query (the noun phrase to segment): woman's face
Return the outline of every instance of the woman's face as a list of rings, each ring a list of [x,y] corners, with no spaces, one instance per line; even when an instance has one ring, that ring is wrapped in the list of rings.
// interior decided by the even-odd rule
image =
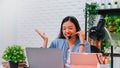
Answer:
[[[70,21],[66,21],[68,22],[64,22],[62,26],[62,30],[63,34],[64,35],[67,40],[69,36],[73,37],[74,35],[75,37],[76,29],[75,25]]]

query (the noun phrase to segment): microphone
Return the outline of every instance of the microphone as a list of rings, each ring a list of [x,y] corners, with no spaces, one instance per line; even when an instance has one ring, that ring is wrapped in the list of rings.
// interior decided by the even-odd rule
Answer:
[[[68,39],[71,39],[73,37],[69,36],[68,35]]]
[[[68,39],[71,39],[73,35],[74,36],[77,34],[72,34],[68,36]]]

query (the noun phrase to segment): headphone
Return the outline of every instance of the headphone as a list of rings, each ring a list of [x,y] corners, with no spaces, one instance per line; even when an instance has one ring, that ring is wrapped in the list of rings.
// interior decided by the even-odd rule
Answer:
[[[97,25],[98,26],[95,26],[91,27],[89,31],[88,30],[89,37],[95,40],[98,40],[99,41],[104,39],[105,37],[105,28],[104,30],[105,19],[100,19]]]

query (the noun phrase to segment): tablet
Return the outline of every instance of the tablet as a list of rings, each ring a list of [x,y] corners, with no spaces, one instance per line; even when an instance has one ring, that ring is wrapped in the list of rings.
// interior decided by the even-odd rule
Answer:
[[[102,55],[101,53],[71,53],[70,56],[70,68],[88,68],[88,67],[91,68],[96,68],[98,63],[100,63],[101,65]],[[81,66],[82,66],[83,67],[81,67]]]

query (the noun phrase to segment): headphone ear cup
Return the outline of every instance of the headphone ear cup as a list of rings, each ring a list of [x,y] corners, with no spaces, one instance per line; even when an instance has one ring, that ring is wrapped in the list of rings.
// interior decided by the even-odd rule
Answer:
[[[97,31],[97,38],[98,42],[99,40],[103,40],[105,37],[105,33],[106,33],[104,28],[101,28],[101,30]]]
[[[105,19],[100,19],[97,25],[97,30],[101,30],[101,28],[104,28],[105,23]]]
[[[97,27],[95,26],[90,28],[88,33],[89,37],[93,39],[97,39],[97,34],[96,30],[97,32]]]

